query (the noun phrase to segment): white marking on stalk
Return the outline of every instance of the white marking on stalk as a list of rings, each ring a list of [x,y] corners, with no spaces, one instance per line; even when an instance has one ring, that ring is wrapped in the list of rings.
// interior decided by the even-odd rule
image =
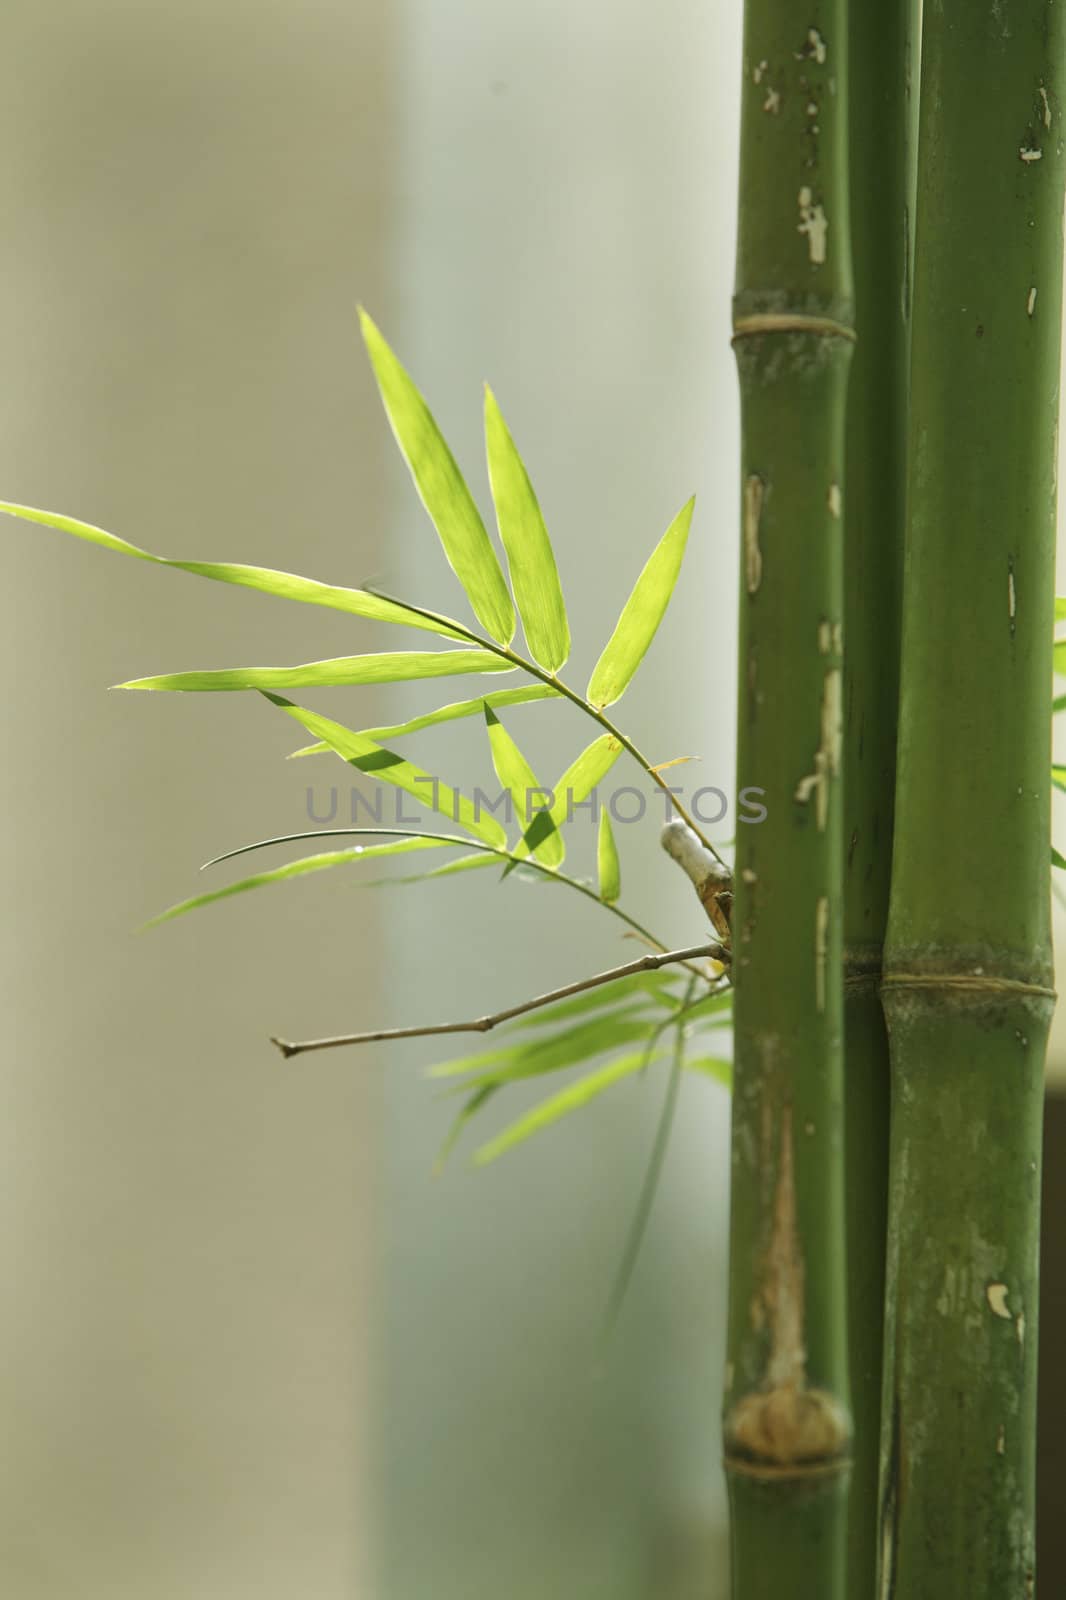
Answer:
[[[1052,115],[1048,96],[1045,85],[1041,82],[1038,88],[1038,92],[1041,98],[1043,106],[1043,116],[1044,126],[1050,129],[1052,122]]]
[[[827,500],[829,512],[834,518],[839,519],[842,511],[842,495],[840,487],[836,482],[832,482],[829,487]]]
[[[772,88],[768,88],[762,108],[764,112],[775,115],[779,112],[781,99],[780,92]]]
[[[843,621],[838,621],[833,628],[833,643],[836,653],[843,654]]]
[[[1020,147],[1019,152],[1019,156],[1023,163],[1030,164],[1041,160],[1043,151],[1038,148],[1028,147]]]
[[[769,1387],[803,1383],[806,1354],[803,1331],[805,1273],[798,1230],[793,1151],[791,1106],[784,1106],[781,1115],[781,1136],[771,1238],[767,1254],[767,1277],[760,1297],[771,1325],[771,1347],[767,1376]]]
[[[744,868],[741,874],[742,880],[749,885],[753,885],[758,881],[756,872],[750,868]]]
[[[1027,314],[1030,318],[1033,316],[1037,297],[1037,287],[1030,287],[1027,299]]]
[[[804,1126],[804,1131],[806,1135],[813,1136],[816,1131],[814,1121],[807,1121]]]
[[[808,30],[806,46],[802,51],[793,53],[796,60],[813,59],[819,64],[824,64],[827,58],[827,45],[818,29],[812,27]]]
[[[1009,617],[1012,623],[1016,616],[1016,590],[1013,569],[1008,569],[1008,609]]]
[[[815,265],[825,264],[826,256],[826,243],[828,223],[824,209],[821,204],[814,204],[812,190],[806,185],[799,190],[797,201],[800,213],[800,221],[796,230],[807,237],[810,262]]]
[[[763,75],[768,65],[768,61],[763,58],[753,70],[753,82],[757,85],[761,83]]]
[[[823,896],[817,901],[815,923],[815,978],[817,1010],[821,1013],[825,1011],[826,995],[826,975],[828,944],[829,906],[828,898]]]
[[[1012,1320],[1012,1314],[1007,1305],[1008,1287],[1005,1283],[995,1282],[988,1285],[986,1289],[986,1295],[989,1306],[995,1316],[1008,1320]]]
[[[819,109],[817,103],[813,101],[809,101],[806,108],[808,116],[813,117],[817,115]]]
[[[831,668],[824,676],[820,718],[820,743],[815,755],[813,772],[800,779],[794,794],[796,802],[807,803],[815,795],[818,832],[824,831],[828,817],[829,781],[839,772],[842,729],[841,673],[839,668]]]
[[[828,621],[824,620],[819,624],[818,633],[818,647],[821,654],[829,654],[832,648],[832,628]]]
[[[1005,1428],[1002,1423],[998,1425],[996,1441],[996,1452],[1001,1456],[1005,1454]]]
[[[749,595],[754,595],[759,589],[762,573],[762,557],[760,545],[760,523],[765,490],[762,479],[757,474],[749,474],[744,485],[743,526],[746,589]]]
[[[1015,1320],[1015,1328],[1019,1346],[1024,1347],[1026,1321],[1024,1312],[1019,1312]]]

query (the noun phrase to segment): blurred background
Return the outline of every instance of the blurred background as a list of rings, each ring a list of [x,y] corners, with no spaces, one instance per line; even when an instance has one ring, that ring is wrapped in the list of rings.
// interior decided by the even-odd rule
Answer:
[[[606,1353],[597,1339],[647,1158],[663,1083],[637,1080],[485,1171],[431,1171],[453,1109],[421,1075],[433,1051],[411,1045],[281,1063],[266,1040],[475,1013],[629,957],[603,913],[483,876],[380,890],[343,871],[287,885],[138,936],[143,920],[200,887],[199,863],[243,841],[307,828],[331,806],[326,767],[282,760],[302,740],[258,698],[108,695],[107,685],[154,670],[296,661],[397,645],[384,629],[110,557],[47,531],[4,528],[6,697],[7,1065],[3,1079],[4,1429],[0,1591],[22,1600],[498,1600],[715,1600],[726,1593],[726,1531],[716,1423],[724,1336],[727,1098],[712,1082],[686,1083],[665,1179],[627,1305]],[[731,791],[736,408],[729,330],[740,42],[735,0],[590,0],[522,7],[479,0],[186,0],[185,5],[11,1],[0,179],[5,210],[0,480],[5,497],[72,512],[166,555],[263,563],[348,585],[368,580],[446,610],[462,603],[390,438],[356,331],[355,303],[365,302],[426,392],[485,509],[480,383],[489,377],[533,475],[556,545],[575,636],[575,677],[592,664],[648,551],[689,493],[699,496],[685,579],[622,723],[658,759],[699,755],[699,781]],[[664,868],[651,821],[620,831],[626,903],[681,944],[701,936],[702,914],[681,876]],[[530,705],[508,719],[541,770],[561,769],[588,737],[576,713]],[[464,694],[465,690],[332,690],[314,703],[362,727]],[[479,729],[452,725],[409,747],[447,779],[484,760]]]

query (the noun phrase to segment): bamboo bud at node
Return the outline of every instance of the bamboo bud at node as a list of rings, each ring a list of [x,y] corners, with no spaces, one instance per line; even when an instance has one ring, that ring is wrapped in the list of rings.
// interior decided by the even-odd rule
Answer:
[[[691,828],[682,819],[676,819],[663,826],[660,842],[667,854],[678,863],[689,878],[712,924],[725,943],[731,939],[732,873],[712,856]]]

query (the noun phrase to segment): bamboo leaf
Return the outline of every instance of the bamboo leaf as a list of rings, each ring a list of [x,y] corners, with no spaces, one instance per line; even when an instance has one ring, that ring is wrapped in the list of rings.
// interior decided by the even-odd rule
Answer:
[[[555,1027],[558,1023],[599,1010],[618,1008],[624,1005],[634,1011],[659,1006],[672,999],[668,987],[677,980],[674,975],[664,970],[633,974],[542,1008],[513,1024],[516,1030]]]
[[[723,1018],[723,1022],[715,1025],[727,1025],[728,1017],[732,1010],[733,992],[727,989],[723,992],[709,995],[686,1006],[684,1014],[684,1022],[696,1021],[708,1016],[715,1016]]]
[[[1066,694],[1054,697],[1052,704],[1052,711],[1054,715],[1066,709]]]
[[[614,735],[603,734],[588,745],[561,775],[554,788],[554,799],[550,815],[555,828],[559,829],[572,820],[575,808],[586,800],[614,764],[621,752],[622,745]]]
[[[481,815],[478,807],[466,796],[365,736],[348,729],[332,720],[293,704],[282,697],[264,691],[265,697],[313,734],[328,743],[331,749],[356,768],[409,793],[436,812],[449,817],[477,838],[494,847],[505,847],[506,832],[494,817]]]
[[[493,709],[558,697],[558,691],[548,685],[537,684],[519,688],[495,691],[480,697],[447,705],[437,710],[411,719],[400,724],[362,730],[364,736],[379,742],[418,732],[430,727],[482,713],[486,703]],[[287,759],[294,759],[312,754],[329,753],[329,746],[321,741],[293,751]]]
[[[537,858],[550,867],[560,866],[564,858],[563,841],[547,810],[533,810],[533,795],[546,795],[525,758],[492,709],[485,705],[485,715],[494,769],[500,782],[510,795],[518,823],[523,830],[523,841]]]
[[[1051,780],[1053,785],[1057,788],[1066,792],[1066,766],[1060,765],[1053,765],[1051,768]]]
[[[648,1017],[622,1015],[618,1017],[598,1017],[546,1037],[521,1042],[444,1063],[431,1069],[431,1077],[465,1076],[467,1085],[485,1082],[510,1082],[575,1065],[618,1046],[646,1036],[649,1030]]]
[[[12,503],[0,502],[0,512],[54,529],[139,560],[265,593],[279,598],[326,607],[371,620],[400,624],[454,639],[463,637],[458,624],[449,625],[451,619],[428,617],[397,602],[363,590],[333,586],[290,573],[241,564],[187,561],[161,557],[80,519]]]
[[[709,1077],[728,1089],[732,1087],[732,1062],[724,1058],[705,1056],[686,1059],[684,1063],[685,1070],[697,1072]]]
[[[1053,866],[1060,869],[1066,869],[1066,859],[1053,845],[1051,848],[1051,858]]]
[[[617,700],[627,687],[651,643],[665,612],[679,574],[693,513],[694,499],[690,499],[670,525],[646,564],[624,608],[617,624],[594,670],[588,686],[587,697],[592,705],[601,709]]]
[[[485,385],[485,429],[488,469],[500,536],[506,552],[515,599],[530,653],[540,666],[553,674],[567,661],[572,641],[555,558],[540,507],[525,467],[491,389]]]
[[[605,903],[612,903],[620,897],[620,867],[616,843],[610,821],[608,810],[604,808],[600,811],[597,852],[599,889],[600,897]]]
[[[476,1151],[473,1159],[476,1165],[486,1165],[540,1131],[586,1105],[615,1084],[640,1071],[646,1063],[644,1052],[635,1052],[617,1058],[547,1098],[521,1116]]]
[[[433,1170],[435,1175],[439,1175],[467,1124],[497,1091],[495,1085],[486,1085],[475,1090],[464,1103],[455,1117],[437,1155]]]
[[[359,310],[363,336],[390,424],[425,508],[433,522],[449,562],[463,586],[475,614],[492,638],[503,645],[509,644],[515,629],[514,610],[501,567],[471,494],[425,400],[367,313]]]
[[[373,886],[405,885],[425,882],[433,879],[496,865],[497,857],[495,852],[487,852],[464,856],[426,872],[373,880]]]
[[[1066,619],[1066,597],[1056,597],[1054,614],[1057,621]]]
[[[315,872],[368,859],[428,848],[442,848],[441,842],[429,839],[404,839],[387,844],[355,847],[339,851],[319,853],[248,877],[218,889],[189,898],[168,908],[148,921],[143,927],[149,929],[191,911],[254,889],[286,881]],[[477,860],[492,861],[492,856],[477,857]]]
[[[492,652],[476,650],[451,650],[435,652],[391,652],[330,659],[291,667],[243,668],[182,672],[133,680],[116,686],[128,690],[196,692],[364,685],[515,670]]]
[[[1055,642],[1053,653],[1053,662],[1055,672],[1060,675],[1066,675],[1066,639]]]

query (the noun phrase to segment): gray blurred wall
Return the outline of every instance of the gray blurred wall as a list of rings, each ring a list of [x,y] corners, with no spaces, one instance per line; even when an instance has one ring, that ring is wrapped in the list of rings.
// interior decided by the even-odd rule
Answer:
[[[715,1432],[722,1331],[725,1096],[702,1080],[687,1087],[669,1173],[629,1303],[606,1358],[595,1341],[651,1139],[661,1083],[641,1084],[485,1173],[429,1174],[446,1116],[411,1050],[282,1069],[265,1039],[479,1008],[628,956],[609,926],[512,883],[366,893],[341,874],[247,898],[140,937],[138,923],[201,885],[196,865],[221,847],[306,824],[307,765],[285,766],[293,730],[250,698],[108,695],[107,685],[157,668],[300,660],[393,644],[382,630],[123,561],[48,532],[4,527],[10,905],[4,968],[13,1037],[4,1075],[5,1435],[0,1590],[26,1600],[310,1596],[323,1600],[720,1594],[724,1529]],[[730,787],[731,626],[707,623],[707,593],[732,594],[734,401],[727,339],[738,39],[733,5],[490,7],[487,3],[75,5],[11,7],[3,161],[6,278],[0,480],[5,496],[74,512],[166,554],[262,562],[348,583],[370,576],[444,606],[462,605],[397,460],[354,331],[355,300],[371,307],[438,407],[481,499],[480,379],[490,376],[537,478],[569,590],[578,675],[590,665],[652,543],[693,488],[702,496],[686,588],[626,720],[657,755],[702,754],[701,780]],[[633,909],[684,937],[701,923],[686,887],[663,873],[652,824],[625,832],[622,864]],[[563,765],[588,737],[579,722],[529,707],[518,731],[543,766]],[[319,703],[366,725],[409,703],[408,695],[332,693]],[[421,747],[447,776],[481,755],[475,729]]]

